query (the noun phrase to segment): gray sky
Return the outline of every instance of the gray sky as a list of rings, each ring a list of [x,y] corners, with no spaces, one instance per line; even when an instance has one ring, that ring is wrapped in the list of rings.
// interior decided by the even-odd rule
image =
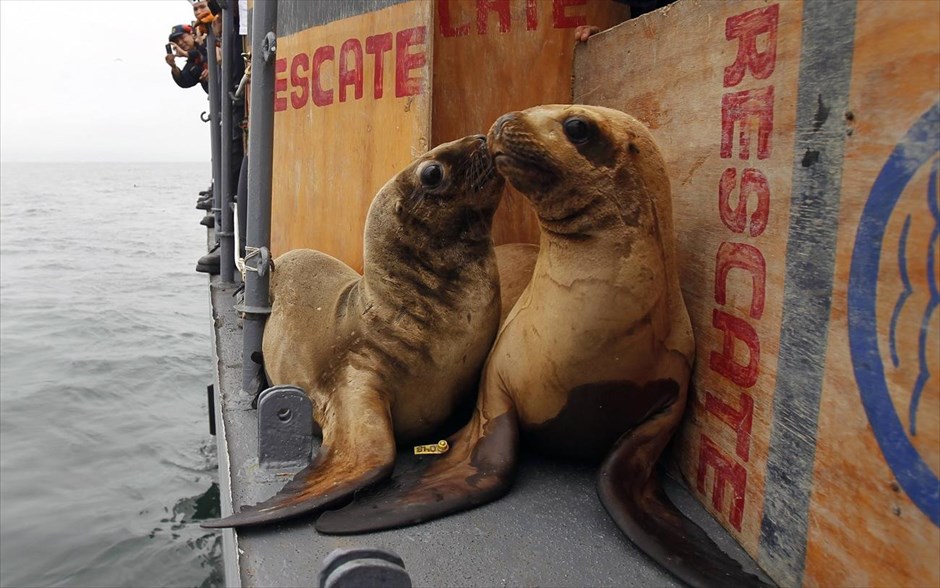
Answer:
[[[201,112],[209,109],[205,93],[199,86],[182,90],[172,81],[164,50],[171,25],[191,22],[193,15],[187,0],[78,1],[74,0],[0,0],[0,161],[209,161],[209,126],[198,119]]]

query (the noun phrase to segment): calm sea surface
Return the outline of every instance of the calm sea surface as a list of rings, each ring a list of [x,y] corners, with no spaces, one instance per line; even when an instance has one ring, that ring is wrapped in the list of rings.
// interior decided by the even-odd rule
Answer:
[[[205,252],[205,228],[198,224],[203,212],[193,209],[197,191],[208,186],[209,164],[3,164],[0,168],[0,586],[221,586],[220,536],[199,528],[197,520],[218,516],[215,444],[207,429],[206,387],[212,380],[207,276],[193,272],[196,259]]]

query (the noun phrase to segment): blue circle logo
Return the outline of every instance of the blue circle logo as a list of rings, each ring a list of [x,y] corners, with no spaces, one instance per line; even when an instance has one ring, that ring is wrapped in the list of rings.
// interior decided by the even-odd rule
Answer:
[[[935,359],[937,330],[932,324],[940,299],[937,272],[940,235],[940,204],[938,200],[938,169],[940,163],[940,109],[940,102],[926,112],[911,128],[894,150],[875,181],[862,213],[853,250],[848,289],[848,319],[849,341],[854,373],[864,408],[882,453],[900,485],[913,503],[940,527],[940,479],[918,450],[918,417],[934,410],[940,390],[940,380]],[[901,200],[921,206],[926,198],[926,214],[905,214],[897,204]],[[880,316],[877,301],[879,294],[883,297]],[[914,250],[925,242],[927,251]],[[936,421],[926,419],[930,426],[936,427]]]

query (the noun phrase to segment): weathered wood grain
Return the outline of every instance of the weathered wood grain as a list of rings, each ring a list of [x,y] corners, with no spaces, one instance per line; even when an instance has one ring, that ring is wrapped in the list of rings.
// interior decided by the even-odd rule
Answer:
[[[939,215],[935,188],[940,120],[934,121],[940,96],[940,6],[935,2],[818,3],[755,1],[727,3],[681,0],[666,9],[638,18],[593,38],[575,57],[575,101],[616,107],[639,117],[651,128],[663,148],[672,178],[683,287],[697,339],[696,396],[678,445],[679,462],[686,479],[705,504],[767,571],[782,585],[935,585],[940,584],[937,475],[940,469],[940,327],[936,288]]]
[[[940,86],[940,2],[909,2],[897,3],[859,2],[848,111],[829,115],[848,117],[845,161],[842,180],[832,317],[826,362],[826,379],[821,408],[807,553],[805,581],[813,585],[940,585],[940,534],[936,511],[940,462],[940,313],[937,309],[936,285],[940,270],[937,191],[929,189],[931,177],[936,178],[940,141],[940,118],[936,117]],[[916,467],[900,446],[908,441],[922,462],[921,480],[933,476],[933,523],[912,498],[915,481],[904,482],[905,471]],[[862,342],[855,323],[863,323],[876,334],[876,347],[883,374],[872,364],[859,371]],[[872,280],[875,313],[865,313],[854,300],[867,289],[853,273],[853,266]],[[908,183],[884,168],[894,152],[902,155],[897,161],[911,173]],[[898,190],[896,205],[888,207],[892,193],[874,185],[882,173]],[[886,393],[876,415],[867,415],[864,401],[877,400],[879,380]],[[884,225],[882,242],[871,242],[860,226]],[[914,391],[920,373],[927,374],[917,405],[912,408]],[[867,267],[866,256],[878,252],[881,263]],[[890,441],[891,420],[896,419],[897,438]],[[920,123],[925,134],[908,132]],[[933,120],[922,118],[933,110]],[[932,498],[921,496],[922,505]]]
[[[358,0],[352,3],[289,3],[279,18],[278,58],[283,61],[279,97],[285,101],[275,115],[275,148],[272,214],[272,248],[275,255],[296,247],[318,248],[361,270],[362,227],[372,195],[398,170],[431,146],[474,133],[485,133],[500,114],[544,103],[565,103],[571,101],[571,74],[575,27],[585,23],[607,28],[628,18],[628,6],[607,0],[452,0],[400,2],[396,0]],[[538,242],[538,224],[525,199],[509,187],[494,222],[495,243]],[[425,63],[408,74],[423,81],[419,95],[396,96],[397,33],[414,27],[424,27],[424,39],[407,51],[423,57]],[[343,43],[358,40],[363,51],[363,96],[357,99],[353,86],[347,86],[345,101],[340,97],[339,68]],[[318,48],[333,47],[333,57],[324,62],[318,84],[333,92],[332,103],[322,106],[313,102],[313,62]],[[383,94],[378,98],[373,85],[378,52],[383,55]],[[391,34],[391,48],[381,53],[382,35]],[[379,9],[352,17],[350,13]],[[348,58],[348,68],[358,63]]]

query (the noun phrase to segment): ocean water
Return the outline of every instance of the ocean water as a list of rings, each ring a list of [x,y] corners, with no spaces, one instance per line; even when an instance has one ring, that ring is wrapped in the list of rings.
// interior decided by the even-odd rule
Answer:
[[[207,277],[194,271],[195,260],[205,252],[205,228],[197,224],[203,213],[193,208],[197,192],[208,185],[209,164],[1,164],[0,169],[0,586],[218,586],[222,583],[220,535],[198,527],[198,520],[219,515],[215,441],[208,433],[206,387],[212,381],[210,320]]]

